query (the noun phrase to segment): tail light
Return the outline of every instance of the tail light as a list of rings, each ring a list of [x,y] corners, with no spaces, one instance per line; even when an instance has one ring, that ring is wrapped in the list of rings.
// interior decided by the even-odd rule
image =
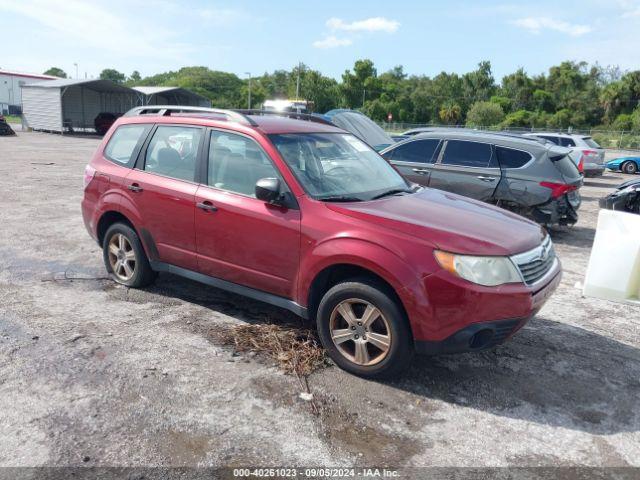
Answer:
[[[598,152],[593,150],[582,150],[582,154],[586,156],[595,157],[599,156],[598,155]]]
[[[584,173],[584,158],[585,157],[581,156],[577,166],[579,172],[582,174]]]
[[[83,188],[86,189],[93,179],[95,175],[96,171],[92,166],[88,165],[85,168],[83,180]]]
[[[552,198],[556,199],[572,191],[577,190],[577,186],[550,182],[539,182],[540,186],[551,189]]]

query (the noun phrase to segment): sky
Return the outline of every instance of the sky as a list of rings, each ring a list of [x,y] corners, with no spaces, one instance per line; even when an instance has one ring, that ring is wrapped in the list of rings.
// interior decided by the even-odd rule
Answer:
[[[529,74],[538,74],[565,60],[597,62],[604,66],[617,64],[624,70],[640,69],[640,0],[543,0],[515,2],[492,1],[320,0],[224,1],[114,0],[104,1],[60,0],[0,0],[0,20],[5,44],[0,55],[0,68],[39,74],[51,66],[59,66],[72,77],[79,76],[97,77],[103,68],[114,68],[128,75],[136,69],[144,76],[195,65],[232,72],[244,78],[279,69],[290,69],[299,62],[337,79],[358,59],[370,58],[380,73],[402,64],[406,73],[433,76],[442,71],[462,73],[473,70],[481,60],[490,60],[496,80],[522,66]]]

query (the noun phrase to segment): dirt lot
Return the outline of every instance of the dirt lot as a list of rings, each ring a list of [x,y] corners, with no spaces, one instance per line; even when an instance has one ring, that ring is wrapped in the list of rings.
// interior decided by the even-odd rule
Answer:
[[[367,382],[329,366],[308,378],[320,414],[314,415],[310,403],[299,398],[301,387],[297,379],[255,357],[239,355],[209,339],[208,332],[225,325],[298,321],[286,312],[169,275],[161,275],[156,285],[144,290],[129,290],[105,279],[100,250],[84,229],[79,209],[83,170],[98,140],[19,132],[15,138],[0,138],[0,414],[0,465],[123,465],[394,466],[640,466],[640,308],[582,297],[575,284],[583,280],[595,228],[598,198],[624,179],[611,173],[585,183],[580,222],[574,228],[552,233],[566,272],[560,288],[536,318],[505,345],[486,353],[417,359],[407,376],[395,382]]]

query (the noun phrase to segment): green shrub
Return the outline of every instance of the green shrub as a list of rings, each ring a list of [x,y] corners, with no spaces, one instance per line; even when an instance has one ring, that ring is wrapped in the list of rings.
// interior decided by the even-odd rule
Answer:
[[[495,126],[499,124],[504,118],[504,112],[501,106],[497,103],[482,101],[474,103],[468,111],[466,125],[470,127]]]

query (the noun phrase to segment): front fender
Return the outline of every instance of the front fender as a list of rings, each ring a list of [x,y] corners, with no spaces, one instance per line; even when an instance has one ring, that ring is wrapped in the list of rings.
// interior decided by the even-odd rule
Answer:
[[[314,280],[323,270],[336,265],[353,265],[371,271],[386,281],[395,290],[409,316],[416,303],[416,298],[419,294],[421,276],[418,270],[398,254],[376,243],[362,239],[342,237],[328,240],[314,246],[301,257],[299,285],[297,302],[304,306],[308,306],[311,287]]]

